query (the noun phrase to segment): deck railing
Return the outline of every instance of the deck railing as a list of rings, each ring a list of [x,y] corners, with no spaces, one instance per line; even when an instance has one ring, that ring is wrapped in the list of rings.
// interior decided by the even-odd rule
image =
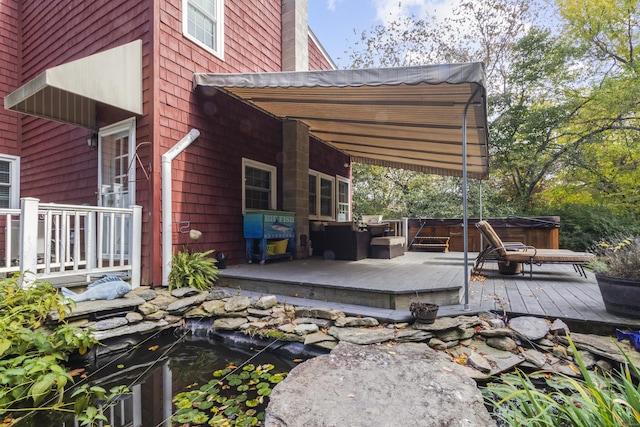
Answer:
[[[35,280],[74,275],[92,275],[119,272],[129,273],[133,288],[140,285],[141,236],[141,206],[133,206],[128,209],[42,203],[33,198],[22,198],[20,209],[0,209],[0,253],[0,273],[21,273],[24,283],[31,283]]]
[[[408,240],[408,218],[403,218],[401,219],[384,219],[383,223],[384,222],[389,223],[389,227],[392,231],[394,236],[401,236],[405,238],[405,247],[407,246]]]

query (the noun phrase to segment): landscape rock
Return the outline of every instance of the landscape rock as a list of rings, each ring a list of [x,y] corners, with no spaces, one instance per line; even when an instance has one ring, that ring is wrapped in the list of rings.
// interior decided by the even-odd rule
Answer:
[[[129,323],[134,324],[132,323],[137,323],[143,320],[143,316],[141,313],[135,312],[128,312],[125,317]]]
[[[475,368],[484,373],[489,373],[492,369],[491,365],[488,360],[488,359],[481,355],[475,351],[471,351],[468,357],[467,361],[469,365]]]
[[[437,332],[438,338],[445,342],[456,341],[467,339],[473,337],[476,331],[472,328],[464,328],[466,329],[458,328],[454,329],[450,329],[443,331]]]
[[[343,328],[333,326],[327,331],[330,335],[341,341],[362,345],[380,343],[394,339],[395,335],[394,331],[386,328],[382,329]]]
[[[512,351],[517,348],[517,344],[511,337],[491,337],[486,340],[486,344],[491,347],[495,348],[499,350],[508,351]]]
[[[532,364],[537,368],[542,368],[548,361],[548,360],[545,354],[536,350],[532,349],[527,349],[521,353],[526,361]]]
[[[249,298],[245,296],[236,296],[229,298],[226,302],[224,306],[225,311],[229,313],[243,311],[247,309],[251,304],[251,302]]]
[[[342,317],[346,317],[344,313],[340,311],[332,309],[328,309],[319,307],[309,308],[300,307],[295,309],[295,317],[308,317],[326,319],[331,320],[335,320]]]
[[[617,341],[614,337],[585,334],[572,332],[570,336],[572,340],[577,348],[589,351],[595,354],[612,360],[616,362],[623,363],[627,361],[621,350],[628,356],[631,362],[636,366],[640,366],[640,352],[636,351],[632,345],[627,341]],[[558,339],[563,343],[568,344],[567,338],[559,335]]]
[[[496,426],[484,406],[482,397],[474,382],[460,371],[457,365],[424,344],[409,343],[392,346],[361,346],[340,342],[330,354],[318,356],[295,367],[284,380],[273,389],[267,410],[265,424],[272,427],[299,426],[343,426],[346,419],[350,427],[393,426],[425,426],[425,420],[429,420],[429,425],[440,426]],[[397,382],[397,378],[406,378],[411,380]]]
[[[96,340],[102,341],[107,339],[126,335],[147,333],[156,330],[162,329],[168,326],[168,322],[164,320],[160,320],[155,322],[149,321],[145,321],[130,325],[123,326],[116,328],[103,331],[96,331],[91,334]]]
[[[219,318],[215,320],[212,326],[212,329],[225,330],[234,330],[239,328],[239,327],[247,322],[246,318],[236,317],[227,317],[223,318]]]
[[[136,288],[134,291],[136,296],[137,296],[145,300],[145,301],[149,301],[153,299],[157,296],[156,292],[153,290],[148,288],[144,289],[140,288]]]
[[[162,310],[157,310],[145,316],[144,315],[144,320],[155,321],[160,320],[166,317],[167,313],[166,311]]]
[[[180,287],[182,288],[178,288],[171,291],[171,296],[175,297],[176,298],[182,298],[194,296],[199,294],[199,292],[201,292],[194,288],[188,287]]]
[[[271,308],[277,305],[277,297],[272,295],[268,296],[263,296],[259,298],[259,299],[254,305],[256,308],[266,310]]]
[[[560,319],[555,319],[551,325],[550,328],[550,332],[554,334],[565,335],[569,332],[569,328],[566,324],[565,322]]]
[[[116,328],[122,326],[126,325],[129,323],[126,317],[116,317],[102,320],[94,323],[91,328],[97,331],[102,331]]]
[[[395,331],[395,340],[398,342],[426,342],[434,336],[431,332],[413,329],[403,329]]]
[[[178,300],[178,298],[172,296],[167,292],[158,291],[156,297],[147,302],[157,307],[162,310],[166,310],[169,305],[174,302]]]
[[[310,324],[306,324],[296,325],[293,331],[295,333],[298,335],[306,335],[312,333],[318,332],[319,331],[319,327],[317,325],[309,323]]]
[[[225,303],[221,300],[208,300],[203,302],[201,306],[203,310],[204,310],[211,315],[215,316],[223,314],[225,310],[224,309]]]
[[[206,293],[196,293],[198,294],[184,298],[183,298],[171,303],[166,307],[166,311],[172,314],[180,314],[186,312],[191,306],[198,305],[206,300]]]
[[[547,320],[535,317],[527,316],[520,316],[522,317],[512,318],[509,323],[509,327],[516,332],[517,335],[522,338],[531,341],[535,341],[544,338],[549,331],[550,325]]]
[[[228,290],[224,289],[219,289],[215,288],[210,290],[206,298],[207,301],[214,300],[219,300],[227,298],[230,298],[232,295]]]
[[[327,319],[310,318],[306,317],[302,317],[300,318],[296,318],[295,322],[298,324],[314,324],[318,326],[320,328],[327,328],[331,326],[331,321]]]
[[[378,320],[374,318],[370,317],[343,317],[335,319],[335,326],[340,327],[353,327],[364,326],[369,327],[378,326],[379,324]]]
[[[417,323],[412,326],[417,329],[436,332],[455,328],[464,329],[472,328],[482,322],[478,316],[459,316],[457,317],[445,317],[437,318],[434,323],[428,324]]]
[[[319,332],[312,333],[305,336],[304,345],[315,345],[319,343],[326,342],[336,342],[337,340],[333,337],[323,332],[317,331]]]
[[[159,310],[159,307],[151,303],[146,302],[142,304],[137,308],[139,312],[146,316]]]

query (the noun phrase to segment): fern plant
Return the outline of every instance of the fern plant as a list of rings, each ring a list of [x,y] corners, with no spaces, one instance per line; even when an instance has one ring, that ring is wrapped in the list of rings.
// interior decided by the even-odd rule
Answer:
[[[172,268],[169,277],[169,290],[185,287],[191,287],[200,290],[208,290],[212,288],[217,278],[218,271],[216,258],[210,257],[214,250],[202,252],[191,252],[186,248],[174,254],[172,260]]]

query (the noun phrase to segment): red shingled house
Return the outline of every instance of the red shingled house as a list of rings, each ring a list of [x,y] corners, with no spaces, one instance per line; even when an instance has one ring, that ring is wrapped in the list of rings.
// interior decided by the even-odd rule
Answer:
[[[296,257],[305,257],[311,219],[350,221],[350,170],[352,160],[429,172],[482,177],[488,173],[484,67],[480,64],[417,67],[397,70],[331,71],[335,67],[307,25],[307,0],[119,0],[71,1],[0,0],[0,92],[5,108],[0,110],[0,208],[19,208],[21,198],[35,198],[48,203],[111,207],[141,206],[140,284],[161,285],[167,278],[167,253],[189,242],[189,229],[203,231],[196,249],[215,249],[228,255],[230,264],[245,260],[243,213],[252,210],[280,210],[296,212]],[[467,156],[462,156],[461,146],[469,145]]]

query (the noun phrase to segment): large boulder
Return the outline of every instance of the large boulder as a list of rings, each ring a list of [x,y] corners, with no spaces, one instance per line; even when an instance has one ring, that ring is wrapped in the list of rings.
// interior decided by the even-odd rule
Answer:
[[[496,426],[484,406],[482,397],[474,381],[461,372],[460,366],[454,363],[446,356],[421,343],[406,343],[393,346],[381,345],[364,346],[342,342],[329,354],[318,356],[295,367],[284,381],[274,387],[266,414],[265,426],[274,427],[299,427],[342,426],[358,427],[385,426]]]

